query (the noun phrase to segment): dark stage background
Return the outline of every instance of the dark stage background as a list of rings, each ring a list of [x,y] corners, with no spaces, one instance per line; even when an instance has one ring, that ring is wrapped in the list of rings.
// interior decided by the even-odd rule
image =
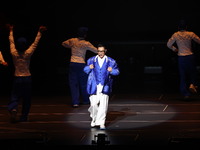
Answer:
[[[48,29],[44,34],[32,58],[31,66],[31,70],[33,77],[33,87],[36,93],[52,93],[69,94],[67,79],[68,64],[70,57],[70,51],[61,46],[61,42],[69,38],[74,37],[76,28],[80,26],[89,26],[88,40],[95,45],[100,42],[105,43],[108,49],[108,55],[116,59],[121,71],[121,75],[116,78],[116,86],[118,91],[130,91],[130,87],[128,83],[132,83],[136,89],[138,84],[144,84],[145,78],[162,80],[165,85],[172,83],[176,88],[178,80],[176,55],[165,46],[168,39],[177,29],[177,23],[179,19],[184,18],[188,20],[189,24],[189,29],[200,35],[200,7],[195,0],[191,0],[187,2],[177,1],[149,1],[145,0],[135,1],[112,1],[108,0],[94,1],[40,1],[38,2],[30,0],[31,1],[6,1],[0,5],[0,48],[4,56],[5,60],[9,63],[9,67],[0,66],[0,87],[3,94],[9,94],[11,86],[13,71],[13,67],[11,57],[9,53],[8,32],[5,25],[8,23],[15,24],[15,34],[24,35],[32,42],[40,25],[45,25]],[[197,58],[200,56],[199,45],[193,44]],[[94,54],[88,52],[86,59]],[[200,61],[197,59],[197,64],[200,65]]]

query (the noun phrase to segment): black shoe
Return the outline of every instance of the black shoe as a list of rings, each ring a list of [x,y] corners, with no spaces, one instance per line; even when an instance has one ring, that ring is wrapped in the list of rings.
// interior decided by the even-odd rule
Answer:
[[[19,120],[19,122],[27,122],[28,121],[28,117],[26,116],[21,116]]]
[[[10,122],[12,123],[16,123],[18,121],[16,119],[17,115],[17,111],[10,111]]]
[[[183,99],[184,101],[188,101],[192,98],[189,96],[184,96]]]

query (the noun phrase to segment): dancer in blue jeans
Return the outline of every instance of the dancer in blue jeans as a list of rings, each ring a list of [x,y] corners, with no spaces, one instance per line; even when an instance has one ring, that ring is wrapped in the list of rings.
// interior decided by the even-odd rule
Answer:
[[[192,47],[192,41],[196,42],[196,43],[200,44],[200,38],[195,33],[191,31],[187,31],[187,24],[185,20],[183,19],[181,20],[180,21],[178,27],[178,31],[173,34],[170,38],[167,43],[167,47],[177,53],[178,57],[178,62],[180,81],[180,91],[181,93],[184,97],[184,99],[189,99],[192,93],[197,93],[198,84],[197,81],[197,73],[195,56]],[[176,42],[176,46],[175,44]]]
[[[12,56],[15,69],[14,73],[13,84],[11,95],[11,99],[8,105],[8,111],[10,112],[11,118],[11,122],[13,123],[17,122],[16,118],[18,110],[18,105],[20,100],[22,99],[22,107],[20,119],[19,122],[24,122],[28,120],[28,116],[31,106],[31,95],[32,79],[29,67],[30,65],[31,57],[37,47],[40,40],[42,36],[42,32],[46,30],[46,26],[40,26],[34,41],[30,46],[27,43],[27,42],[26,38],[22,37],[18,38],[15,42],[14,38],[13,29],[13,25],[9,25],[9,29],[10,31],[9,36],[10,48],[10,52]]]
[[[82,100],[83,104],[89,104],[89,96],[86,90],[87,82],[87,75],[83,70],[86,64],[85,60],[86,52],[89,51],[94,52],[92,53],[97,53],[97,48],[92,45],[89,41],[86,41],[86,40],[88,29],[87,27],[79,27],[77,33],[77,37],[71,38],[67,40],[62,42],[62,46],[71,50],[71,55],[69,67],[69,75],[68,73],[69,80],[69,84],[71,93],[72,101],[72,107],[76,108],[79,107],[80,103],[80,98],[82,95]]]

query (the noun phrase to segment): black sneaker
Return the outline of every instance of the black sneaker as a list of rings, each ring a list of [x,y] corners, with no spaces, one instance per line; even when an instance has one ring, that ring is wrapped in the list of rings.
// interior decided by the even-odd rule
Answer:
[[[183,101],[187,101],[191,100],[191,96],[184,96],[183,99]]]
[[[16,123],[18,121],[16,119],[17,115],[17,111],[10,111],[10,122],[12,123]]]
[[[24,116],[22,115],[19,120],[19,122],[27,122],[28,120],[28,116]]]

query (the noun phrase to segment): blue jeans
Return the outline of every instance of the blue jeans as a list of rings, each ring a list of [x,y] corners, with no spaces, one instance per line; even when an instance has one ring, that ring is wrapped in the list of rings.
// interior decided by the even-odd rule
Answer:
[[[191,94],[188,89],[190,84],[192,84],[197,85],[196,80],[197,82],[197,72],[196,67],[195,56],[193,55],[189,55],[187,56],[179,56],[178,59],[179,70],[180,80],[180,91],[183,96],[190,96]]]
[[[22,100],[22,115],[27,116],[30,110],[31,104],[31,92],[32,80],[31,76],[25,76],[23,77],[14,77],[12,90],[11,95],[11,99],[9,103],[8,104],[8,110],[11,111],[14,109],[18,110],[18,105],[21,98]]]
[[[69,66],[69,84],[71,93],[72,101],[72,105],[81,103],[80,102],[80,96],[82,96],[83,103],[89,103],[89,94],[87,92],[87,80],[88,76],[83,70],[86,64],[82,63],[75,63],[71,62]]]

